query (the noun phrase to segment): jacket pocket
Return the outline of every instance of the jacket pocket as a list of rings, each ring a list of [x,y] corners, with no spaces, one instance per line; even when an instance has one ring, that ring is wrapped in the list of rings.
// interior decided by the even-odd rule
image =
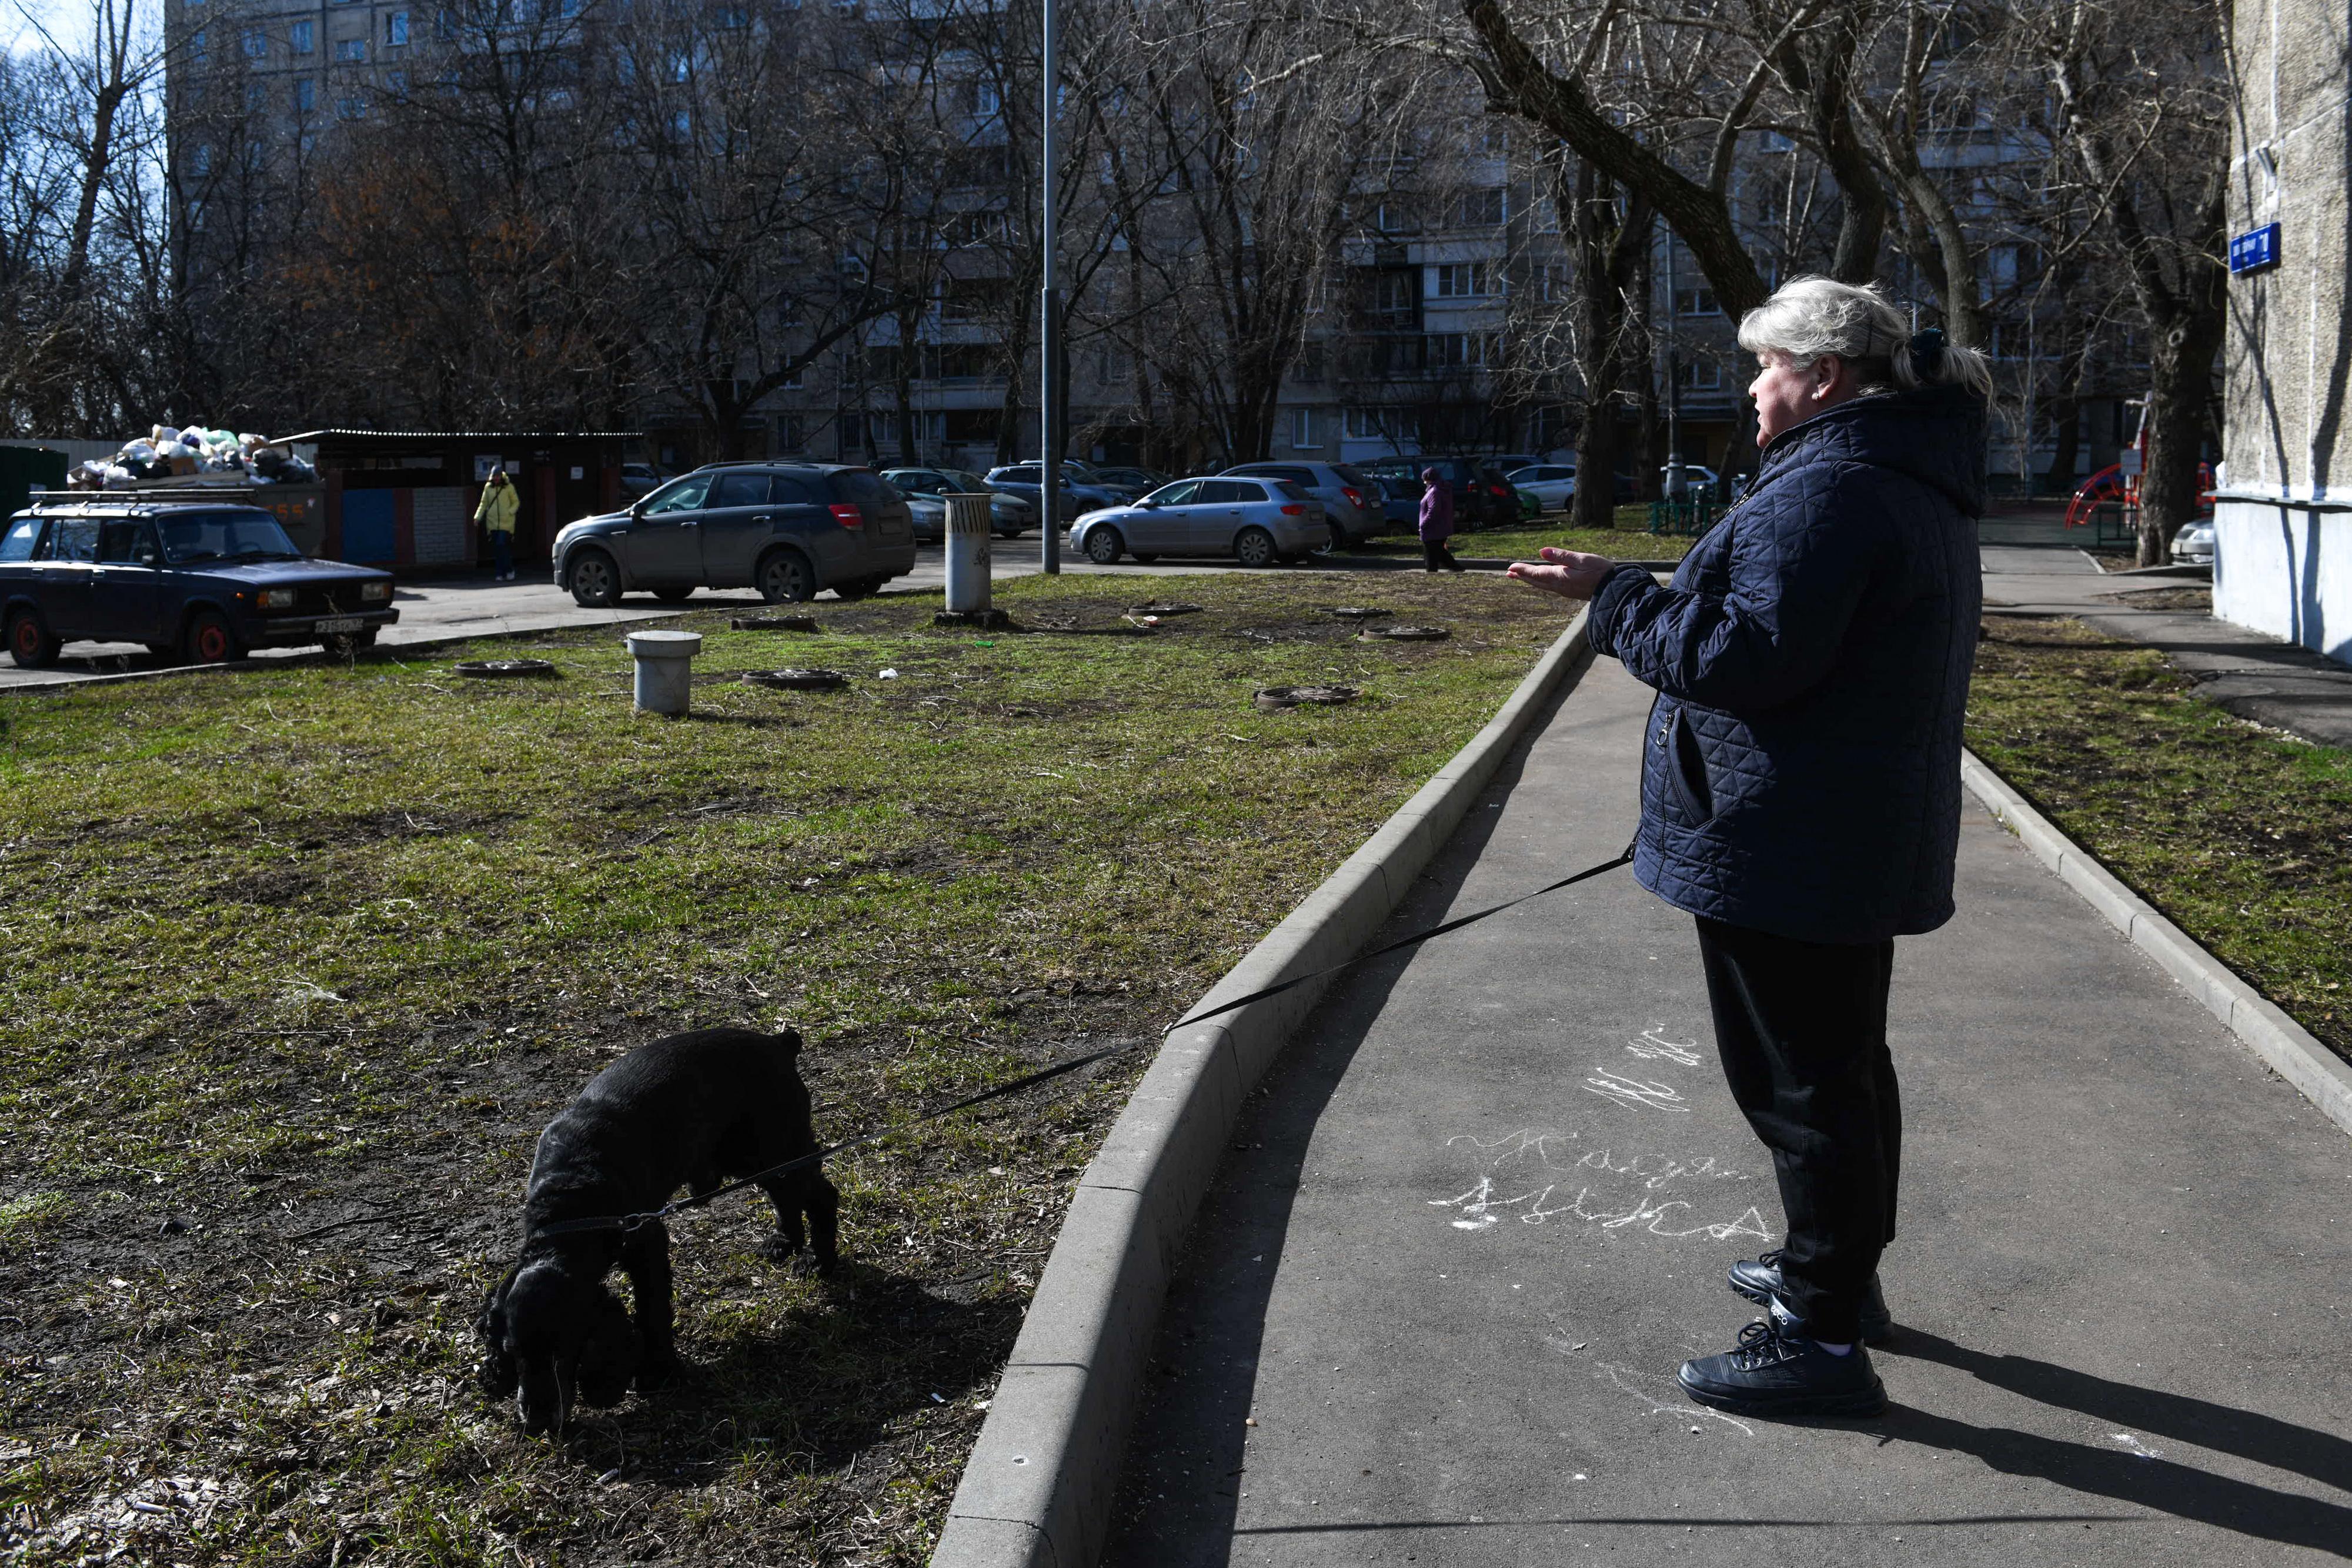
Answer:
[[[1685,711],[1677,707],[1669,727],[1657,737],[1664,753],[1660,760],[1672,799],[1686,821],[1696,824],[1708,821],[1714,814],[1712,792],[1697,738],[1688,725]]]

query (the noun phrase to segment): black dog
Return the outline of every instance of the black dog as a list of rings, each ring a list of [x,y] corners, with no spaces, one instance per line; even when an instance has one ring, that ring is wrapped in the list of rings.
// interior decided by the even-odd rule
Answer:
[[[539,1139],[524,1206],[524,1239],[520,1259],[488,1301],[477,1325],[488,1350],[484,1384],[496,1397],[517,1392],[523,1427],[535,1434],[564,1424],[575,1397],[597,1407],[619,1402],[632,1380],[647,1386],[676,1369],[667,1235],[657,1221],[626,1233],[613,1228],[543,1235],[559,1221],[656,1211],[683,1185],[700,1197],[726,1182],[816,1152],[809,1097],[795,1067],[802,1039],[792,1030],[772,1037],[740,1030],[712,1030],[672,1036],[636,1049],[596,1076]],[[831,1271],[837,1260],[837,1192],[814,1164],[760,1183],[778,1212],[776,1249],[788,1256],[802,1248],[803,1215],[819,1271]],[[636,1322],[603,1282],[616,1262],[630,1277]]]

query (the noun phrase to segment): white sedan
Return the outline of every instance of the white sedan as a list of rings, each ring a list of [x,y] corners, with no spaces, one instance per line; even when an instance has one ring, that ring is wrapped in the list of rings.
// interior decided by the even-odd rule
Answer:
[[[1575,492],[1576,470],[1573,465],[1537,465],[1516,469],[1506,476],[1521,494],[1534,497],[1540,510],[1566,510]]]

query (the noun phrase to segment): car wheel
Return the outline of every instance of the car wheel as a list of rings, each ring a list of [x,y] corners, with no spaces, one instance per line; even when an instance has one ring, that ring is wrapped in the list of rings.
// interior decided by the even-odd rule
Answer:
[[[877,577],[865,577],[842,580],[834,585],[834,591],[838,598],[846,601],[863,600],[877,593],[887,580]]]
[[[1261,568],[1271,564],[1278,558],[1273,535],[1262,528],[1252,527],[1243,529],[1234,541],[1234,558],[1244,567]]]
[[[183,651],[188,659],[197,664],[219,664],[237,659],[244,653],[227,619],[216,611],[199,611],[189,622]]]
[[[754,582],[763,601],[771,603],[803,602],[814,597],[814,590],[809,568],[800,556],[789,550],[777,549],[761,559],[755,571]]]
[[[1133,559],[1139,564],[1152,564],[1161,558],[1156,553],[1147,553],[1138,552],[1133,554]]]
[[[7,642],[12,659],[18,667],[41,668],[55,663],[60,644],[35,612],[21,610],[10,619],[7,628]]]
[[[1328,525],[1329,539],[1323,549],[1326,553],[1335,553],[1343,551],[1348,548],[1349,542],[1348,537],[1341,526],[1335,522]]]
[[[659,601],[667,603],[679,603],[689,600],[697,590],[691,586],[677,586],[655,590],[655,596]]]
[[[621,596],[617,569],[611,557],[599,549],[580,550],[571,560],[566,569],[567,586],[579,606],[593,608],[608,607],[616,603]]]
[[[1085,552],[1090,560],[1100,566],[1117,563],[1124,550],[1124,542],[1117,528],[1105,525],[1089,529],[1085,536]]]

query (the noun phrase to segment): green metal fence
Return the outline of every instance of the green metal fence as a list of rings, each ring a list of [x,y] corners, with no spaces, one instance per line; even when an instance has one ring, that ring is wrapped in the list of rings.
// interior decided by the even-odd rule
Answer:
[[[1727,508],[1723,503],[1705,499],[1663,500],[1651,503],[1648,509],[1648,531],[1654,535],[1694,536],[1706,533]]]

